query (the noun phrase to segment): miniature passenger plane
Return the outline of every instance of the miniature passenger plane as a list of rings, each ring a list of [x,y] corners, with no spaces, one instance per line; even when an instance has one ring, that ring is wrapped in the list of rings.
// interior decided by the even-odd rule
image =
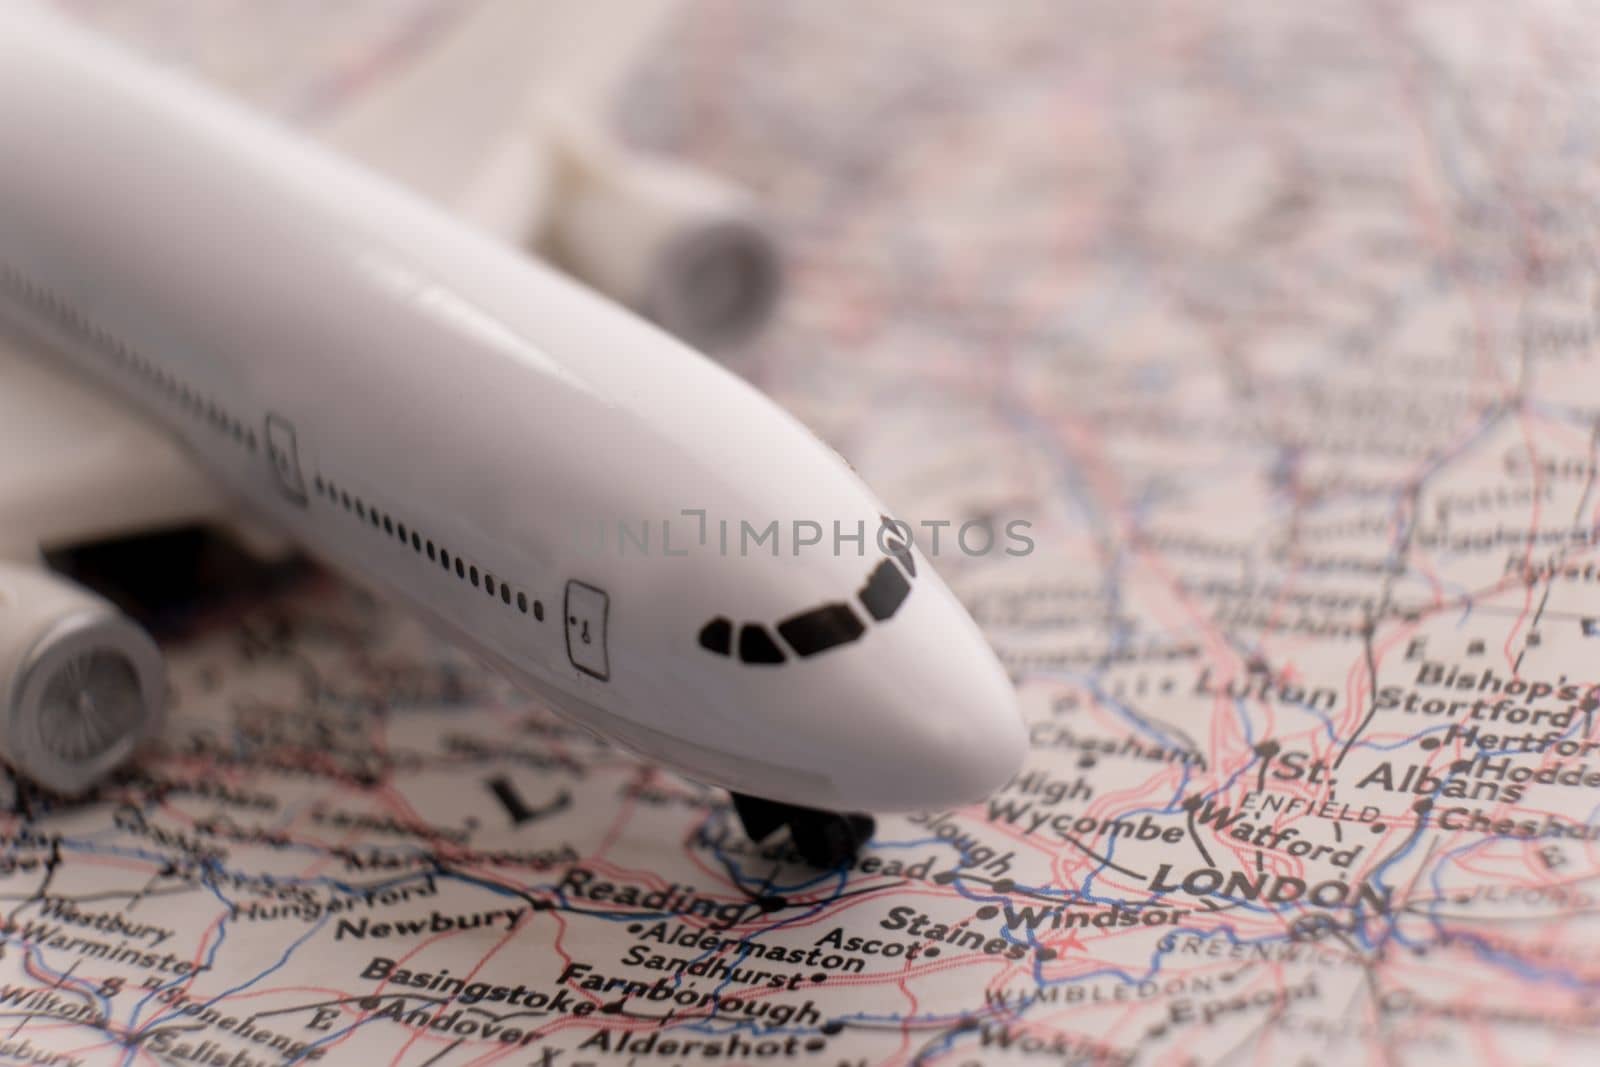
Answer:
[[[0,752],[24,773],[61,792],[87,789],[158,728],[164,699],[160,652],[136,622],[42,565],[42,550],[199,521],[282,536],[428,619],[561,713],[651,760],[733,792],[746,827],[759,838],[786,824],[809,859],[830,863],[859,845],[871,821],[845,814],[948,806],[981,798],[1017,771],[1026,743],[1013,688],[969,616],[846,463],[773,402],[662,330],[524,251],[550,239],[582,276],[691,337],[736,335],[762,316],[772,293],[771,255],[747,202],[710,179],[624,154],[579,128],[510,120],[448,150],[465,174],[448,181],[439,157],[406,140],[400,115],[425,112],[429,85],[494,79],[470,58],[481,40],[514,37],[516,17],[544,5],[487,3],[395,89],[395,110],[369,103],[319,145],[26,3],[0,5],[0,325],[0,492]],[[714,536],[669,552],[595,551],[572,532],[688,513],[736,523],[801,520],[866,534],[834,551],[725,551]]]

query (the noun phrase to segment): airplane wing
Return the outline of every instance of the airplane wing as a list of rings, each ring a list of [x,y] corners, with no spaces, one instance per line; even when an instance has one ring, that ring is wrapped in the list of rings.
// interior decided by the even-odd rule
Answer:
[[[768,321],[781,283],[775,243],[752,198],[725,181],[683,165],[626,151],[609,133],[608,110],[620,79],[658,37],[677,0],[479,0],[425,8],[350,74],[328,85],[323,105],[309,117],[309,131],[324,143],[390,175],[488,232],[532,250],[693,343],[710,349],[743,341]]]
[[[25,350],[25,344],[0,337],[0,514],[0,560],[37,563],[42,550],[224,516],[230,510],[218,491],[170,435],[106,393]]]
[[[479,0],[425,10],[411,22],[396,26],[396,39],[376,49],[359,71],[327,89],[328,102],[310,117],[310,132],[323,141],[510,238],[522,240],[532,219],[540,215],[548,187],[539,174],[545,162],[520,158],[540,136],[539,125],[556,111],[602,127],[612,91],[675,6],[675,0],[567,0],[555,3],[523,0]],[[509,166],[518,166],[529,184],[519,189],[495,189]]]

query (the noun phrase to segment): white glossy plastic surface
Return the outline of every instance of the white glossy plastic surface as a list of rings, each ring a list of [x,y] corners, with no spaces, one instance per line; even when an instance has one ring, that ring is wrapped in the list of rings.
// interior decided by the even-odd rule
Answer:
[[[836,454],[759,392],[639,318],[444,213],[441,209],[174,76],[144,65],[49,14],[0,5],[0,317],[49,339],[63,358],[169,428],[227,492],[321,556],[429,617],[569,716],[655,760],[711,783],[783,801],[834,809],[903,810],[974,801],[1017,770],[1026,742],[1012,687],[969,616],[921,557],[905,601],[883,622],[868,618],[856,596],[882,558],[871,543],[883,508]],[[661,552],[659,521],[686,532],[683,509],[706,509],[710,520],[865,524],[865,553],[723,554],[711,543],[681,556]],[[866,625],[860,638],[808,657],[789,649],[783,664],[746,663],[700,646],[701,629],[717,616],[766,626],[833,601],[849,605]],[[652,551],[595,551],[582,531],[652,522]]]

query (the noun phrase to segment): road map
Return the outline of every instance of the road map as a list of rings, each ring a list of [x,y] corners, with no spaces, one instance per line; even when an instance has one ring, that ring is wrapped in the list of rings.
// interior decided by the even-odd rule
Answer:
[[[1563,3],[815,3],[706,0],[684,10],[619,101],[626,136],[748,184],[773,212],[791,263],[785,307],[764,339],[726,359],[836,445],[904,518],[987,633],[1018,684],[1034,744],[1024,772],[985,804],[879,820],[877,838],[850,868],[821,873],[744,839],[725,795],[644,765],[565,723],[368,594],[315,574],[211,611],[167,643],[177,707],[157,748],[90,800],[69,804],[8,787],[1,872],[0,1062],[69,1064],[633,1067],[688,1064],[1588,1064],[1600,1057],[1600,526],[1600,257],[1600,21]],[[71,9],[296,121],[336,102],[397,21],[414,26],[428,4],[79,3]],[[968,554],[950,543],[964,523],[1029,521],[1029,554]]]

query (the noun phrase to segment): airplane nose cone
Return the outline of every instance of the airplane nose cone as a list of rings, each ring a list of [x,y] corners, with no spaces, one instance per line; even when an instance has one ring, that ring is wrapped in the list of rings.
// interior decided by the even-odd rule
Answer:
[[[909,804],[917,808],[953,806],[981,801],[1006,783],[1019,771],[1029,745],[1014,686],[984,647],[985,657],[958,657],[929,664],[930,683],[924,691],[922,708],[909,732],[916,738],[906,746],[916,759],[905,767],[908,779],[898,786]]]
[[[866,758],[857,763],[848,786],[854,808],[879,812],[925,810],[980,802],[1011,779],[1020,769],[1030,744],[1013,685],[974,626],[965,619],[898,651],[896,669],[880,671],[872,710],[863,712],[872,726],[854,731]]]

